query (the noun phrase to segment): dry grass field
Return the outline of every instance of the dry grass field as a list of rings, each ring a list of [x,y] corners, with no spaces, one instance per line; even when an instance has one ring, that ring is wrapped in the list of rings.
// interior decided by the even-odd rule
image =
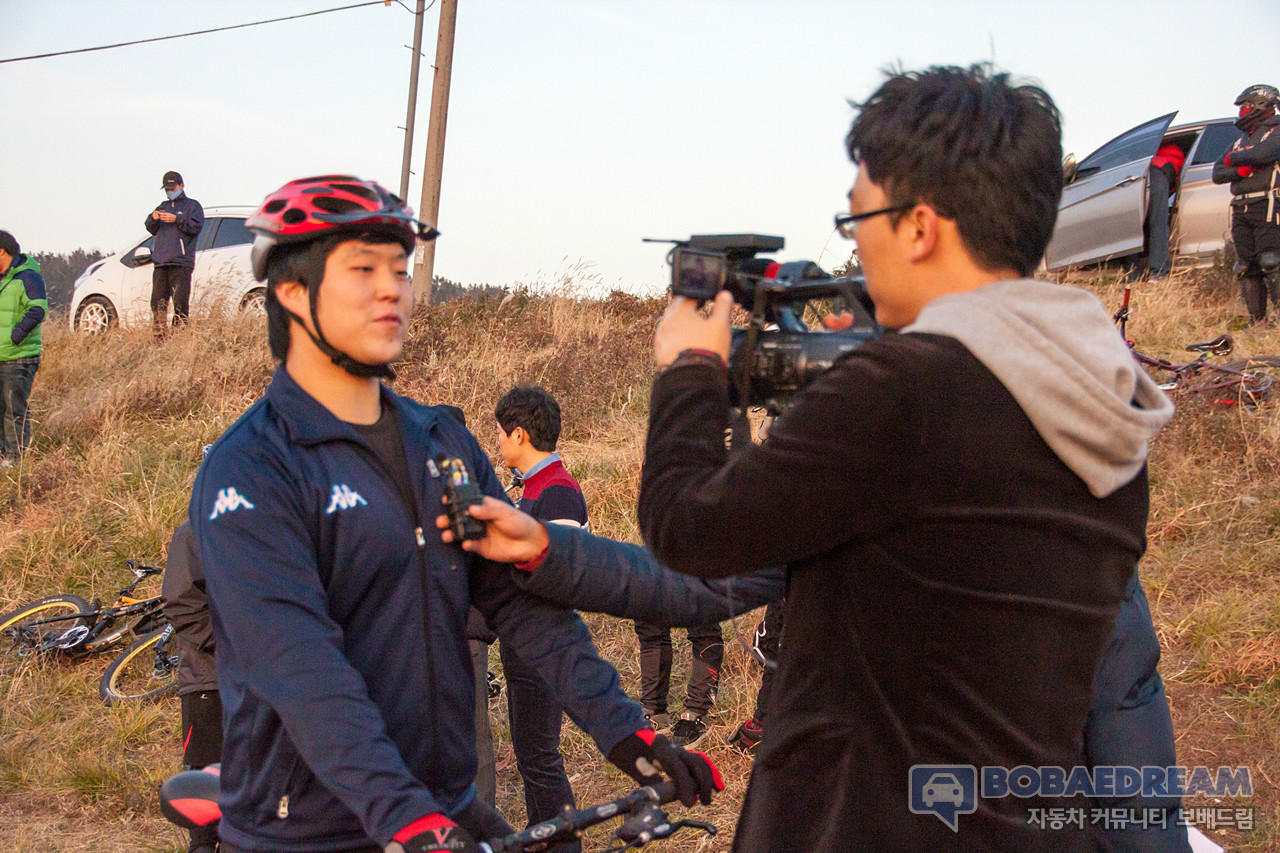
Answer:
[[[201,321],[155,345],[148,331],[116,331],[97,339],[74,338],[56,318],[46,325],[46,352],[32,400],[37,441],[19,468],[0,475],[0,612],[56,591],[108,597],[125,582],[124,559],[162,562],[169,535],[183,517],[200,453],[263,391],[271,371],[264,330],[248,323]],[[1280,850],[1280,800],[1272,780],[1280,776],[1280,400],[1257,408],[1225,407],[1189,398],[1152,448],[1150,551],[1141,568],[1164,649],[1164,665],[1183,764],[1252,767],[1256,829],[1208,833],[1231,850]],[[617,293],[599,298],[519,293],[504,301],[457,301],[423,311],[414,322],[396,390],[423,400],[459,404],[484,445],[494,453],[492,402],[516,381],[540,383],[559,398],[566,418],[561,455],[583,485],[596,532],[637,542],[634,514],[651,373],[649,342],[662,303]],[[175,851],[185,849],[182,834],[159,819],[155,796],[159,781],[179,768],[178,703],[106,708],[97,697],[97,681],[109,658],[25,665],[0,677],[0,851]],[[1246,328],[1240,303],[1223,269],[1136,286],[1130,335],[1145,352],[1178,358],[1182,344],[1232,331],[1239,356],[1280,352],[1280,334],[1274,327]],[[726,794],[699,814],[722,827],[715,840],[682,839],[650,850],[728,850],[750,763],[719,743],[751,711],[759,671],[731,639],[709,748],[730,785]],[[567,725],[564,751],[575,789],[583,804],[621,795],[630,782],[603,762],[583,735]],[[636,644],[630,623],[591,617],[596,640],[634,694],[638,683]],[[523,804],[506,730],[504,702],[492,705],[499,744],[499,805],[513,823],[522,822]],[[1118,304],[1122,285],[1102,276],[1082,281],[1111,306]],[[687,667],[687,644],[679,645],[672,706],[677,708]],[[748,637],[755,620],[743,616],[737,628]],[[603,849],[603,838],[593,836],[586,849]]]

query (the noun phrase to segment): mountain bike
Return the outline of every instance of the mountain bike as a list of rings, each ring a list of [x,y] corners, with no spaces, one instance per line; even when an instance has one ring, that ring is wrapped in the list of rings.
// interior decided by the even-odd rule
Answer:
[[[1226,362],[1215,362],[1210,359],[1230,354],[1234,346],[1232,336],[1225,334],[1206,342],[1187,345],[1185,350],[1199,354],[1195,361],[1179,363],[1145,354],[1136,349],[1135,343],[1126,337],[1126,326],[1130,313],[1130,288],[1126,287],[1121,306],[1113,316],[1135,360],[1150,371],[1160,388],[1170,394],[1204,394],[1217,405],[1255,405],[1269,399],[1274,381],[1280,377],[1280,356],[1258,356]]]
[[[653,841],[669,837],[682,830],[693,829],[714,837],[719,829],[714,824],[686,819],[672,822],[661,807],[675,800],[675,783],[665,781],[652,786],[643,787],[615,800],[578,810],[567,807],[560,816],[504,837],[479,841],[480,848],[487,853],[537,853],[556,843],[580,836],[584,830],[615,818],[622,818],[613,836],[621,844],[607,849],[602,853],[619,853],[640,848]],[[220,784],[220,769],[217,764],[200,770],[185,771],[169,778],[160,788],[161,811],[172,824],[188,829],[210,826],[222,816],[217,801]]]
[[[0,616],[0,659],[16,660],[17,665],[34,658],[67,658],[78,660],[114,649],[125,642],[129,644],[108,667],[99,684],[100,695],[109,705],[127,701],[160,699],[177,691],[177,647],[162,611],[161,597],[133,598],[134,589],[146,578],[162,573],[163,569],[132,560],[126,560],[135,580],[119,591],[115,603],[104,607],[97,598],[91,604],[76,595],[62,594],[45,597]]]

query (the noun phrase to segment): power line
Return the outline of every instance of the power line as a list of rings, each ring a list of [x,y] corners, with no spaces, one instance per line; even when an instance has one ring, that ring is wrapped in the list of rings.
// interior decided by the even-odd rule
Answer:
[[[386,0],[367,0],[365,2],[278,18],[159,37],[150,38],[93,47],[2,59],[0,64],[39,59],[104,50],[220,32],[309,17],[367,6],[381,4],[387,5]],[[415,14],[399,0],[395,0],[396,4]]]

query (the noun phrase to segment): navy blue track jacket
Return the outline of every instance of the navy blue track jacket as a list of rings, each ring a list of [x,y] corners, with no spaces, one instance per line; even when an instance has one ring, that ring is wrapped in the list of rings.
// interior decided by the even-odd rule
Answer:
[[[147,231],[156,236],[150,253],[155,266],[181,266],[194,268],[197,239],[205,222],[202,205],[184,194],[171,201],[166,199],[154,209],[173,214],[178,218],[172,224],[153,219],[149,213],[144,222]]]
[[[470,603],[551,683],[569,714],[606,754],[622,738],[644,727],[641,709],[622,694],[616,671],[599,657],[580,618],[573,612],[519,591],[510,565],[488,562],[441,542],[434,522],[444,492],[431,460],[439,451],[462,459],[483,491],[501,499],[505,493],[474,437],[455,419],[383,389],[382,402],[398,412],[410,472],[417,485],[417,506],[409,510],[377,457],[351,426],[335,418],[279,368],[267,392],[215,444],[196,479],[190,509],[212,604],[225,732],[222,768],[222,839],[248,850],[335,851],[385,844],[405,825],[429,813],[455,814],[475,797],[474,681],[465,629]]]

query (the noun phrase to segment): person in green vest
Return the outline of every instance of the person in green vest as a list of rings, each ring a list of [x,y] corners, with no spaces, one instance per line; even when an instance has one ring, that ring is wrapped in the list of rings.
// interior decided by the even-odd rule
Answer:
[[[30,443],[31,432],[27,406],[34,378],[39,366],[42,346],[40,326],[46,317],[48,307],[44,282],[35,259],[21,253],[19,243],[9,232],[0,230],[0,469],[10,469]]]

